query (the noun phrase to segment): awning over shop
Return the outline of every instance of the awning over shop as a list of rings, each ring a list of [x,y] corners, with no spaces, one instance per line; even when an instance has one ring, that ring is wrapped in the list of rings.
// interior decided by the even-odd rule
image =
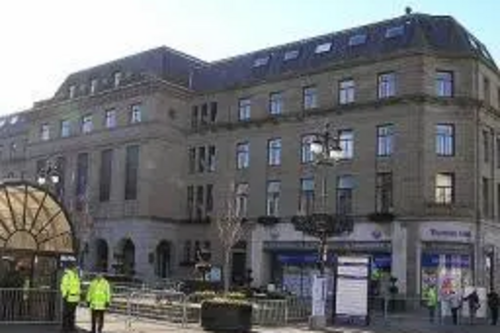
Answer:
[[[45,253],[74,253],[74,243],[73,230],[67,214],[64,208],[50,192],[40,186],[24,181],[5,181],[0,184],[0,251],[29,251]]]

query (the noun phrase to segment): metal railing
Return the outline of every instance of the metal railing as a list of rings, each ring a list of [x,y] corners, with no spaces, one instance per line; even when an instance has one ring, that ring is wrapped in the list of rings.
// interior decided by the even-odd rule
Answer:
[[[42,289],[0,289],[0,324],[31,323],[38,323],[42,324],[57,323],[61,322],[61,301],[58,291]]]

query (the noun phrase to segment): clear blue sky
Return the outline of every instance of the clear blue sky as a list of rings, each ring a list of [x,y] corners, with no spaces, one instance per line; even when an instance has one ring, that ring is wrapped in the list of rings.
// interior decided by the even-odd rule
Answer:
[[[452,15],[486,44],[495,59],[500,63],[500,37],[497,32],[500,10],[500,1],[444,0],[411,0],[405,1],[387,0],[46,0],[14,0],[0,2],[0,40],[2,44],[0,55],[0,114],[10,113],[30,107],[34,101],[51,97],[67,75],[73,72],[130,54],[162,45],[167,45],[206,60],[215,60],[295,40],[340,30],[397,16],[402,15],[406,6],[411,6],[415,12]]]

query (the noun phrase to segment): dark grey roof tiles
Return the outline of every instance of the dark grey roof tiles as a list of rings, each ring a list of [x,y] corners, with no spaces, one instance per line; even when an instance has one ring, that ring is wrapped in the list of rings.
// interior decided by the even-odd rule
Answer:
[[[137,54],[70,75],[58,91],[57,96],[67,99],[69,86],[77,85],[76,93],[82,95],[88,94],[90,82],[93,78],[99,78],[99,90],[112,88],[114,72],[120,71],[124,74],[123,81],[127,83],[142,79],[144,73],[157,76],[169,81],[192,89],[199,92],[218,90],[253,84],[274,77],[279,77],[288,73],[306,73],[324,66],[341,65],[356,59],[374,61],[386,55],[403,51],[450,53],[466,56],[476,56],[496,69],[496,65],[485,47],[462,26],[450,16],[434,16],[423,14],[412,14],[347,30],[257,51],[231,58],[209,63],[166,47],[162,47]],[[317,53],[315,48],[324,43],[332,43],[331,49],[327,52]],[[357,43],[350,43],[351,37],[364,34],[365,38],[357,38]],[[284,55],[289,53],[286,62]]]

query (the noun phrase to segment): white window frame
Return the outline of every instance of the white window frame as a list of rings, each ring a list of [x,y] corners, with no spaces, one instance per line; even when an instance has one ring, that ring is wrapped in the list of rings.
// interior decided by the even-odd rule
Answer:
[[[456,181],[455,183],[455,177],[453,173],[437,173],[435,177],[435,204],[449,205],[454,202],[455,190]]]
[[[235,215],[240,218],[244,218],[247,217],[248,209],[249,184],[247,183],[238,183],[236,186],[236,200]]]
[[[249,98],[242,98],[238,100],[238,121],[246,121],[250,120],[251,116],[251,99]]]
[[[281,189],[281,181],[277,180],[271,180],[267,182],[266,201],[266,215],[269,216],[275,216],[275,217],[279,216],[280,197]]]
[[[338,139],[342,154],[341,159],[352,159],[354,156],[354,131],[351,129],[343,129],[338,131]]]
[[[236,146],[236,164],[238,170],[246,169],[249,168],[250,158],[250,146],[249,142],[238,142]]]
[[[396,76],[395,72],[388,72],[384,73],[380,73],[377,78],[378,84],[377,83],[378,97],[380,99],[389,98],[395,96],[396,94]]]
[[[442,97],[453,97],[454,91],[454,75],[453,71],[438,70],[437,72],[436,70],[436,80],[435,78],[436,86],[436,92],[437,96]]]
[[[109,109],[105,111],[105,127],[108,129],[115,128],[117,124],[116,123],[116,109],[112,108],[114,109]]]
[[[274,138],[269,140],[268,141],[268,165],[271,166],[277,166],[281,165],[282,143],[282,142],[281,138]]]
[[[320,54],[330,52],[332,48],[333,43],[331,42],[326,42],[324,43],[318,44],[315,49],[315,54]]]
[[[271,92],[269,96],[269,113],[272,115],[277,115],[282,114],[283,110],[283,94],[280,92]]]
[[[297,49],[292,49],[294,50],[289,50],[285,52],[283,59],[285,62],[288,61],[293,60],[297,58],[298,58],[300,51]]]
[[[123,73],[119,71],[118,71],[113,74],[113,82],[114,88],[115,88],[119,87],[122,81]]]
[[[355,81],[352,79],[344,79],[339,82],[339,104],[344,105],[348,104],[356,102],[355,101]]]
[[[314,162],[315,157],[311,149],[311,145],[314,140],[316,140],[316,135],[312,134],[306,134],[301,137],[301,163],[305,164]]]
[[[318,90],[316,86],[312,85],[313,86],[308,86],[303,88],[303,93],[302,91],[303,99],[303,109],[306,110],[314,109],[318,107]]]
[[[435,125],[436,151],[437,156],[454,156],[455,152],[455,128],[454,124],[448,123],[440,123]]]
[[[386,157],[392,155],[394,151],[394,124],[385,124],[377,126],[377,156],[382,157]]]
[[[41,125],[40,130],[40,138],[42,141],[46,141],[50,140],[50,125],[47,123],[45,123]]]
[[[68,119],[63,119],[60,124],[61,128],[60,127],[61,134],[60,134],[62,138],[69,137],[71,134],[71,121]]]
[[[142,103],[135,103],[130,106],[130,116],[129,123],[132,124],[141,123],[142,121]]]
[[[91,79],[90,86],[90,94],[92,95],[96,93],[97,91],[98,85],[98,81],[100,80],[93,78],[95,79]]]
[[[84,134],[88,134],[92,132],[93,130],[93,121],[92,116],[91,114],[87,114],[82,117],[81,130],[82,133]]]

